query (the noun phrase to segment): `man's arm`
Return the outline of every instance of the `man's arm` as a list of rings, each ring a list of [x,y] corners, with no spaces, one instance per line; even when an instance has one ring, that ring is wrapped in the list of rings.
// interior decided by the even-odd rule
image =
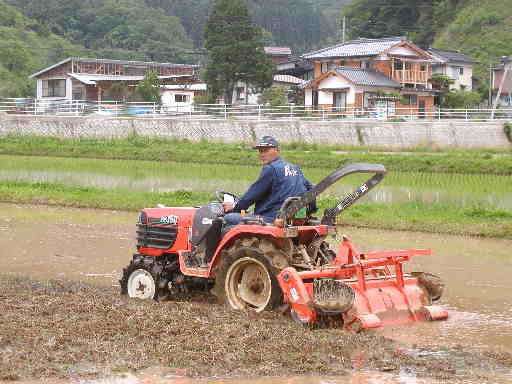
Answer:
[[[253,204],[266,195],[272,184],[273,175],[273,171],[272,167],[268,166],[264,166],[256,182],[251,185],[244,195],[240,198],[236,204],[233,209],[234,212],[239,212],[242,210],[246,210]]]

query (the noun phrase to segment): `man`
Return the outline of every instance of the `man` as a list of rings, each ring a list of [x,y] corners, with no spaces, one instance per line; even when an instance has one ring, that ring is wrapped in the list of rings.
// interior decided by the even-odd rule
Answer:
[[[223,204],[225,212],[232,212],[226,214],[224,218],[226,225],[235,225],[240,223],[242,217],[240,212],[247,210],[253,203],[255,206],[254,215],[246,215],[246,217],[261,217],[266,223],[272,223],[283,203],[288,197],[297,196],[312,188],[312,184],[305,178],[300,168],[283,160],[280,156],[280,149],[278,141],[273,136],[263,136],[253,148],[259,150],[259,157],[263,167],[258,179],[249,188],[236,204],[228,203]]]

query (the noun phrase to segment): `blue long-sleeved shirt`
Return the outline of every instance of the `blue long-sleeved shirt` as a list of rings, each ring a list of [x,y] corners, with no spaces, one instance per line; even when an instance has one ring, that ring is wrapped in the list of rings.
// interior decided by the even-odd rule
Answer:
[[[282,204],[288,197],[297,196],[312,188],[312,184],[305,178],[299,167],[285,161],[280,156],[277,159],[270,163],[263,166],[262,170],[256,182],[252,184],[243,196],[242,196],[234,207],[233,212],[239,212],[242,210],[246,210],[253,204],[255,204],[254,214],[266,217],[271,219],[275,218]]]

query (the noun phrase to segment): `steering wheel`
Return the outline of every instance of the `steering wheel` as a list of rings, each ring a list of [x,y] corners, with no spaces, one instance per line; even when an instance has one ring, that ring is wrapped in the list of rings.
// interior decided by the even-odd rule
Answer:
[[[235,194],[230,192],[226,192],[221,190],[217,190],[215,193],[215,195],[217,199],[220,203],[223,203],[224,201],[224,195],[228,195],[233,197],[235,205],[238,200],[239,200],[239,196]]]

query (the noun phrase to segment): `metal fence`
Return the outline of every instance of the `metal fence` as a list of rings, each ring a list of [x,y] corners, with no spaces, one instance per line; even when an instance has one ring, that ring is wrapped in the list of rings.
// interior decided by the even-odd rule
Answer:
[[[507,120],[512,119],[512,108],[500,108],[495,110],[488,108],[459,109],[434,108],[430,110],[422,111],[415,108],[393,108],[388,110],[380,108],[366,108],[362,109],[348,108],[322,108],[299,105],[268,106],[264,105],[189,104],[179,105],[163,105],[155,103],[126,103],[115,101],[94,102],[82,100],[48,100],[18,98],[14,99],[0,99],[0,112],[17,115],[58,116],[92,116],[116,118],[177,118],[181,119],[262,120],[318,120],[322,121],[371,119],[389,121],[432,120],[448,119],[477,121],[496,120]]]

